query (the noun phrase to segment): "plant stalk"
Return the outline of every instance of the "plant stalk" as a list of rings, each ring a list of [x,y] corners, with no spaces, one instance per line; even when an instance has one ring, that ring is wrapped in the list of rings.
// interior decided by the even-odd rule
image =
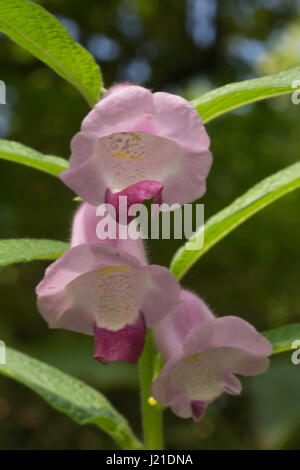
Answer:
[[[151,329],[147,331],[147,332],[144,350],[139,361],[140,371],[141,400],[142,408],[142,416],[144,437],[145,449],[148,450],[163,450],[163,445],[162,414],[162,409],[158,406],[149,404],[149,399],[151,396],[151,387],[154,376],[154,368],[156,353],[152,337]]]

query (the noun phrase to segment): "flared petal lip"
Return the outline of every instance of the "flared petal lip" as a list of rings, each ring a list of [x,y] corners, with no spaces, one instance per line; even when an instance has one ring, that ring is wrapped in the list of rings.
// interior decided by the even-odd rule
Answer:
[[[94,358],[105,365],[112,361],[121,360],[134,364],[137,362],[142,352],[144,345],[146,333],[146,326],[143,314],[140,312],[139,316],[134,323],[125,325],[122,329],[114,331],[99,327],[94,323],[94,335],[95,341]]]
[[[201,352],[208,349],[216,349],[226,347],[236,348],[257,356],[268,357],[272,352],[272,346],[270,342],[257,331],[253,325],[239,317],[231,316],[226,316],[217,318],[211,321],[207,321],[195,326],[185,338],[184,347],[184,354],[188,356],[195,353]],[[243,338],[242,333],[247,333]]]
[[[191,324],[191,332],[182,338],[183,348],[178,346],[178,353],[173,347],[172,354],[166,362],[152,386],[152,393],[154,398],[166,406],[170,406],[177,415],[184,418],[192,416],[195,421],[200,420],[207,405],[224,392],[235,395],[241,394],[241,384],[235,374],[246,376],[258,375],[264,373],[269,365],[268,357],[272,351],[272,346],[253,326],[241,318],[232,316],[217,318],[211,317],[211,319],[197,322],[196,317],[194,326]],[[214,391],[207,401],[200,401],[202,405],[193,409],[193,400],[188,396],[183,384],[174,382],[174,373],[178,367],[184,367],[200,352],[199,359],[209,361],[212,371],[216,367],[216,376],[220,378],[220,389]],[[167,323],[172,317],[172,313],[161,322],[165,327],[166,342],[168,333]],[[184,296],[190,297],[193,303],[197,304],[197,299],[193,294],[183,291]],[[202,319],[209,317],[211,312],[207,309]],[[178,312],[182,307],[182,302],[177,309]],[[159,323],[155,328],[160,328]],[[198,359],[197,355],[194,360]]]
[[[168,269],[157,265],[144,265],[135,257],[123,251],[100,242],[95,242],[88,244],[77,245],[66,252],[60,258],[47,268],[44,279],[40,282],[36,288],[36,292],[38,297],[38,306],[42,315],[47,321],[50,327],[55,328],[60,319],[63,312],[59,315],[49,311],[51,301],[54,297],[63,298],[64,289],[75,279],[83,274],[105,267],[119,265],[126,265],[140,272],[149,273],[143,302],[139,309],[144,313],[147,325],[160,321],[163,316],[168,314],[170,310],[174,307],[179,299],[180,288],[175,278]],[[155,296],[161,288],[157,283],[163,278],[166,283],[166,288],[173,296],[168,303],[161,306],[158,311],[155,307]],[[92,328],[91,320],[87,319],[88,323],[83,332],[90,331]],[[77,327],[75,331],[81,331]],[[154,298],[150,297],[154,294]]]
[[[115,86],[105,95],[105,99],[99,101],[82,122],[81,132],[88,133],[98,138],[106,136],[113,133],[142,131],[174,141],[181,147],[196,153],[207,150],[210,145],[210,139],[205,130],[201,117],[197,111],[190,103],[180,96],[164,92],[153,92],[139,85],[121,84]]]
[[[91,167],[99,139],[118,133],[143,132],[166,140],[175,144],[184,151],[186,162],[181,171],[186,172],[191,186],[195,186],[185,201],[184,193],[174,202],[187,203],[201,197],[205,191],[205,179],[210,169],[212,162],[212,156],[209,150],[210,140],[203,125],[201,117],[192,105],[182,98],[178,96],[162,92],[151,93],[151,91],[139,86],[126,84],[114,87],[92,110],[83,121],[80,132],[75,135],[71,142],[71,149],[70,168],[61,172],[59,176],[63,182],[90,203],[96,205],[104,202],[105,192],[109,185],[106,180],[104,167],[99,174],[95,181],[91,181]],[[173,194],[176,190],[176,185],[162,181],[157,181],[165,185],[166,202],[172,203]],[[200,181],[193,177],[193,168],[196,163],[199,167],[196,172],[201,176]],[[179,184],[183,193],[187,192],[183,179]],[[85,187],[89,179],[91,188],[87,191]],[[86,176],[78,180],[78,172]]]

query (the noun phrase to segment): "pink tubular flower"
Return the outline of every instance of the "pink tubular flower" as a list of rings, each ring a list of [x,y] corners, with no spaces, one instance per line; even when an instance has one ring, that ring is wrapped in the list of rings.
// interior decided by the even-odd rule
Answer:
[[[267,357],[272,351],[272,346],[265,338],[258,333],[254,327],[247,322],[237,317],[231,316],[216,318],[202,300],[195,295],[187,291],[182,291],[180,304],[154,328],[154,332],[157,344],[166,362],[152,387],[153,397],[162,404],[170,406],[175,414],[183,418],[193,417],[194,421],[199,421],[203,416],[206,406],[224,391],[234,395],[241,393],[241,384],[234,374],[240,374],[246,376],[257,375],[265,372],[269,364]]]
[[[146,326],[151,326],[162,319],[178,302],[180,294],[179,284],[166,268],[154,265],[147,265],[141,240],[110,240],[99,242],[96,235],[96,208],[84,202],[75,215],[72,229],[71,248],[47,269],[44,278],[37,287],[38,309],[51,328],[63,328],[87,334],[95,334],[95,358],[104,363],[116,360],[123,360],[133,363],[137,361],[144,345]]]
[[[97,205],[107,202],[117,205],[119,192],[123,196],[127,196],[129,204],[140,203],[144,200],[154,198],[156,203],[164,202],[170,205],[174,203],[184,204],[196,200],[204,194],[206,188],[205,181],[210,169],[212,158],[209,148],[210,142],[200,116],[193,106],[181,97],[163,92],[153,93],[144,87],[127,84],[123,84],[111,88],[91,111],[83,121],[80,132],[75,135],[71,144],[72,153],[70,161],[70,169],[62,172],[60,176],[64,183],[90,204]]]

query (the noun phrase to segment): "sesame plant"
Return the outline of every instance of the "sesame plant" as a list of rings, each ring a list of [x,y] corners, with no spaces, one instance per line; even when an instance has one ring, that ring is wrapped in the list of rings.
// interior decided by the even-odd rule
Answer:
[[[230,84],[204,94],[190,103],[181,97],[169,93],[149,90],[131,83],[105,84],[99,67],[87,50],[75,42],[56,18],[39,6],[28,0],[0,0],[0,31],[41,60],[76,88],[91,108],[83,120],[80,131],[72,139],[70,160],[55,156],[44,155],[19,143],[0,139],[0,157],[47,173],[72,189],[79,204],[73,218],[70,242],[44,239],[13,239],[0,241],[0,266],[43,259],[51,262],[36,290],[38,311],[52,328],[61,328],[94,336],[94,357],[99,363],[99,373],[113,361],[120,360],[139,365],[140,373],[141,411],[144,435],[143,442],[136,437],[126,419],[110,403],[101,392],[47,364],[10,348],[6,349],[6,363],[0,366],[1,374],[20,383],[34,391],[58,411],[67,415],[80,425],[93,424],[109,434],[122,449],[163,449],[163,411],[169,406],[178,417],[200,421],[208,405],[224,392],[234,395],[241,394],[242,385],[237,375],[252,376],[266,372],[273,354],[293,349],[293,342],[300,338],[300,323],[265,332],[258,332],[254,326],[237,316],[216,317],[205,303],[193,293],[180,287],[180,281],[187,272],[206,252],[254,214],[300,186],[300,161],[261,181],[207,221],[174,255],[170,268],[149,264],[142,239],[129,237],[130,227],[137,227],[132,207],[150,200],[157,204],[188,204],[199,199],[206,192],[206,182],[213,160],[210,150],[209,122],[234,109],[256,101],[294,92],[293,83],[300,77],[300,66],[278,74]],[[116,209],[117,230],[113,238],[100,239],[96,228],[105,215],[96,211],[104,203]],[[127,221],[123,222],[119,203],[125,196]],[[197,243],[204,231],[204,244]]]

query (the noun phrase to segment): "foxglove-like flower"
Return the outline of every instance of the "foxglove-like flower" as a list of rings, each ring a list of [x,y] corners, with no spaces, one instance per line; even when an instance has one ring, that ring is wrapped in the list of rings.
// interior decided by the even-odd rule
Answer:
[[[200,421],[207,405],[225,391],[233,395],[241,393],[241,384],[234,374],[240,374],[246,376],[256,375],[265,372],[268,367],[269,361],[266,357],[272,353],[272,346],[265,338],[258,333],[252,325],[238,317],[231,316],[216,318],[203,301],[193,294],[187,291],[182,291],[180,304],[154,328],[156,342],[166,362],[152,387],[153,397],[162,404],[170,406],[177,415],[183,418],[193,417],[194,421]]]
[[[166,268],[154,265],[147,265],[141,240],[108,240],[100,243],[96,235],[96,225],[99,220],[96,216],[96,208],[84,202],[76,213],[72,229],[71,248],[47,269],[44,278],[37,287],[38,309],[51,328],[63,328],[87,334],[95,334],[95,358],[104,363],[116,360],[123,360],[133,363],[137,361],[144,345],[146,326],[151,326],[162,319],[178,303],[180,292],[178,283]]]
[[[202,196],[206,188],[205,181],[211,166],[212,158],[209,148],[210,142],[200,116],[190,103],[178,96],[163,92],[153,93],[149,90],[140,86],[126,84],[115,86],[109,90],[83,121],[80,132],[75,135],[71,144],[72,153],[70,161],[70,168],[60,174],[61,179],[77,194],[92,205],[97,205],[107,202],[118,206],[118,195],[127,196],[129,205],[142,202],[147,199],[154,199],[157,204],[163,202],[170,205],[174,203],[184,204],[195,200]]]

